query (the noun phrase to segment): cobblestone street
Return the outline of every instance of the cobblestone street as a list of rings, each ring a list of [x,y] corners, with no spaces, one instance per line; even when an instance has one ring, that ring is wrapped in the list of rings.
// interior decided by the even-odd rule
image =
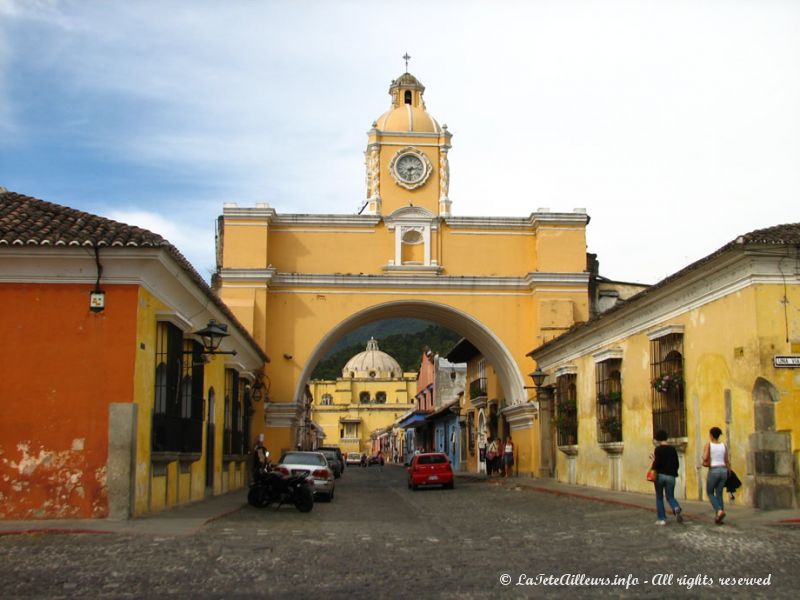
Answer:
[[[795,560],[800,552],[800,529],[784,526],[716,526],[690,516],[682,526],[671,521],[667,527],[655,527],[655,514],[640,509],[536,492],[509,482],[458,481],[455,490],[407,490],[402,468],[349,468],[337,484],[336,499],[330,503],[318,502],[309,515],[290,508],[259,510],[246,506],[189,536],[138,534],[29,534],[0,536],[0,577],[2,598],[195,598],[420,597],[424,598],[581,597],[661,598],[665,596],[775,598],[795,598],[800,579]],[[720,578],[767,578],[768,585],[720,584]],[[559,580],[562,585],[545,586],[539,577]],[[611,581],[593,582],[591,578],[605,578]]]

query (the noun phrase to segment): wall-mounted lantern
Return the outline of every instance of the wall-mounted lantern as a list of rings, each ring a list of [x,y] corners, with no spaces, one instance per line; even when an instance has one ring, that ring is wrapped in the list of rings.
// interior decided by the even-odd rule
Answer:
[[[208,355],[219,354],[237,355],[236,350],[228,351],[219,350],[219,346],[224,338],[229,336],[228,331],[228,327],[226,324],[218,323],[212,318],[204,328],[193,333],[200,337],[204,348],[203,353]]]

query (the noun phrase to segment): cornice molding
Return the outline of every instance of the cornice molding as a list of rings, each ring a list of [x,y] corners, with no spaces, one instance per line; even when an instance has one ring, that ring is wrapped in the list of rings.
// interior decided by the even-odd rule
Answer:
[[[222,280],[237,281],[249,281],[256,280],[262,282],[265,286],[271,284],[278,271],[273,267],[269,267],[265,269],[227,268],[222,269],[217,273]]]
[[[381,217],[377,215],[333,214],[286,214],[284,215],[276,215],[272,222],[274,226],[287,226],[302,225],[307,226],[311,225],[321,227],[339,227],[344,226],[368,228],[375,227],[380,223]]]
[[[223,205],[223,216],[226,218],[244,218],[253,220],[256,219],[268,222],[274,219],[277,213],[273,208],[267,206],[245,207],[240,207],[237,205]]]
[[[600,363],[608,360],[617,359],[623,359],[623,350],[620,348],[609,348],[593,355],[594,363]]]
[[[684,325],[667,325],[658,328],[652,331],[647,333],[647,338],[651,341],[673,334],[683,334],[685,329]]]
[[[508,406],[500,410],[506,420],[510,425],[512,430],[521,430],[533,427],[533,422],[539,413],[538,408],[534,402],[524,402]]]
[[[584,210],[569,213],[539,212],[532,213],[529,217],[500,217],[468,216],[448,217],[444,220],[451,227],[501,229],[518,229],[533,230],[544,225],[581,225],[585,226],[590,219]]]
[[[523,277],[483,276],[447,276],[413,275],[408,272],[415,270],[410,266],[392,268],[405,273],[396,275],[282,273],[266,270],[264,278],[268,277],[270,287],[290,286],[297,287],[394,288],[407,288],[411,286],[444,289],[493,289],[523,291],[533,291],[537,286],[553,284],[572,286],[580,288],[588,284],[588,273],[530,273]],[[219,273],[222,282],[231,281],[258,280],[263,270],[236,269],[229,277],[229,270],[223,270]],[[438,267],[420,267],[420,270],[430,270]]]
[[[573,375],[577,374],[578,370],[576,365],[572,364],[566,364],[560,366],[555,369],[555,379],[567,375]]]

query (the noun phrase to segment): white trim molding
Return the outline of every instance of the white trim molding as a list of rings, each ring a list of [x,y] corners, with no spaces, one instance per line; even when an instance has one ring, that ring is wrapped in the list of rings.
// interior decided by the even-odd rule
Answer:
[[[523,402],[502,408],[501,412],[513,431],[532,428],[534,420],[538,418],[538,408],[535,402]]]
[[[168,322],[182,330],[184,333],[191,332],[193,328],[192,322],[184,316],[174,311],[160,311],[155,314],[157,322]]]
[[[647,337],[651,341],[673,334],[683,334],[685,329],[683,325],[666,325],[659,328],[650,332],[648,332]]]
[[[615,348],[610,348],[597,353],[593,355],[594,362],[599,363],[614,359],[623,359],[623,350],[617,347]]]
[[[578,369],[576,365],[572,364],[568,364],[557,367],[554,374],[556,379],[563,376],[568,375],[577,375]]]

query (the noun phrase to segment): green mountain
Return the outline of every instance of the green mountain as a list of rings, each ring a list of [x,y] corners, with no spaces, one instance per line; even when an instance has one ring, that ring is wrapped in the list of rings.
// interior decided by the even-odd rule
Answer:
[[[363,350],[366,346],[367,341],[372,337],[379,341],[389,336],[397,334],[409,334],[421,331],[436,323],[418,319],[406,318],[401,319],[387,319],[368,324],[357,329],[347,334],[341,338],[335,343],[330,352],[331,353],[357,345],[361,345]]]
[[[335,379],[341,376],[342,369],[348,360],[366,348],[366,343],[370,337],[375,337],[378,341],[380,349],[395,358],[405,372],[418,371],[423,350],[426,346],[436,353],[443,354],[449,351],[462,336],[446,328],[423,321],[402,319],[393,321],[414,321],[425,324],[423,329],[409,332],[393,333],[383,336],[375,335],[374,331],[388,331],[397,330],[395,325],[389,325],[383,330],[376,330],[368,326],[350,334],[359,334],[356,338],[356,342],[344,347],[334,348],[317,366],[311,375],[311,379]],[[370,333],[361,331],[370,328]]]

